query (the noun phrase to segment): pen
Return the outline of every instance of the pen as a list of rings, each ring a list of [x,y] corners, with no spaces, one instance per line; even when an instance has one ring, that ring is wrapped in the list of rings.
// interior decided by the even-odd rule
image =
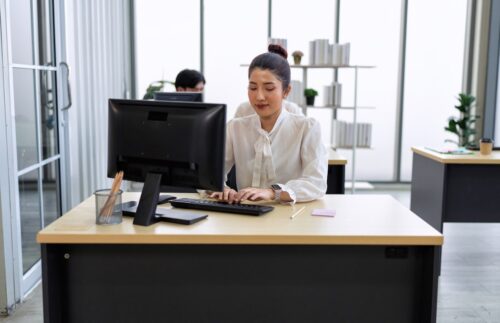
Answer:
[[[303,207],[301,208],[290,216],[290,219],[292,219],[297,215],[302,212],[305,208],[306,207]]]

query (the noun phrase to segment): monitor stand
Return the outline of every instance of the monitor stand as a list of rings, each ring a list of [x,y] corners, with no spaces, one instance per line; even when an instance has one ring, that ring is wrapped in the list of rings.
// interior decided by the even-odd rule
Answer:
[[[176,197],[171,195],[164,194],[160,194],[158,200],[157,205],[158,203],[158,205],[167,203],[172,200],[176,199]]]
[[[133,224],[135,225],[148,226],[159,221],[163,221],[184,224],[190,224],[195,223],[203,219],[207,218],[207,215],[196,213],[191,213],[185,210],[157,209],[157,204],[159,204],[160,193],[161,174],[151,173],[147,173],[145,181],[137,207],[131,205],[123,212],[130,215],[135,213]],[[176,198],[169,195],[164,195],[166,201]]]
[[[135,216],[135,211],[137,207],[137,202],[135,201],[127,201],[129,202],[124,202],[121,204],[124,215],[133,216]],[[172,200],[176,199],[176,197],[172,195],[162,194],[160,194],[158,200],[158,205],[169,203]]]
[[[155,173],[148,173],[145,180],[138,206],[137,207],[136,212],[133,223],[137,225],[148,226],[156,222],[157,222],[155,215],[159,197],[161,179],[162,175]]]
[[[123,214],[127,216],[135,216],[136,211],[138,202],[134,201],[127,201],[129,202],[124,202],[120,205],[122,205]],[[169,203],[172,200],[176,199],[176,197],[172,195],[162,194],[160,194],[158,200],[158,205]],[[157,214],[159,210],[157,208]]]

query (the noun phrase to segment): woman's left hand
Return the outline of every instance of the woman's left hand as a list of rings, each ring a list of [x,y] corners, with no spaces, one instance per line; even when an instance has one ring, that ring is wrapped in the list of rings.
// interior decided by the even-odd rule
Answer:
[[[265,189],[259,188],[249,187],[239,190],[235,197],[236,202],[237,201],[243,201],[248,200],[252,201],[267,200],[274,200],[274,191],[271,189]]]

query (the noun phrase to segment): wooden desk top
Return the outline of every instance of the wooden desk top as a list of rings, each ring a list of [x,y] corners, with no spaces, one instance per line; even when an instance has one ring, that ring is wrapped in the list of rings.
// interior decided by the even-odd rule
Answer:
[[[328,165],[346,165],[347,163],[347,159],[343,156],[341,155],[337,152],[330,148],[329,151]]]
[[[489,155],[481,155],[478,151],[474,151],[474,154],[462,155],[442,154],[423,147],[411,147],[413,152],[423,156],[434,160],[444,164],[500,164],[500,151],[494,151]]]
[[[124,217],[122,224],[105,226],[95,224],[95,197],[89,198],[38,233],[37,238],[38,243],[60,243],[83,244],[97,243],[110,244],[285,244],[364,245],[443,245],[443,236],[419,217],[407,209],[389,195],[327,195],[321,200],[289,206],[275,204],[275,210],[259,217],[192,210],[186,210],[192,212],[209,213],[209,218],[191,225],[183,225],[162,222],[146,227],[132,225],[132,218]],[[317,208],[327,208],[336,210],[336,216],[332,218],[328,217],[311,216],[311,211]],[[140,193],[124,193],[123,201],[138,200]],[[198,197],[195,193],[173,193],[179,197]],[[303,207],[303,211],[290,220],[290,215]]]

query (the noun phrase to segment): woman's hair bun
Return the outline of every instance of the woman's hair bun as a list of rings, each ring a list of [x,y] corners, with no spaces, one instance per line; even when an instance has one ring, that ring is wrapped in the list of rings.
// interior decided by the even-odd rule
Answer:
[[[285,59],[287,59],[288,54],[286,49],[284,49],[281,45],[275,44],[269,44],[268,48],[268,52],[277,54],[281,56]]]

